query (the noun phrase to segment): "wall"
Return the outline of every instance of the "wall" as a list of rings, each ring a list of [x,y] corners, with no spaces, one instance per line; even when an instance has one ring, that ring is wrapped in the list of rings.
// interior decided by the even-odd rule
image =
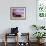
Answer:
[[[10,30],[7,30],[12,27],[17,27],[15,26],[19,27],[19,32],[29,32],[30,34],[30,36],[32,36],[32,32],[33,32],[31,28],[32,23],[33,24],[36,24],[36,0],[0,0],[0,34],[2,34],[6,32],[10,32]],[[22,6],[26,7],[26,20],[10,20],[10,7],[24,7]],[[1,37],[0,36],[0,38],[1,38]]]

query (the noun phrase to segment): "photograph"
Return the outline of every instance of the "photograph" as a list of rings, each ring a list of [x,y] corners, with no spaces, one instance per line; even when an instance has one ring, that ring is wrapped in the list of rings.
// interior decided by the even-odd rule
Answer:
[[[26,7],[11,7],[10,10],[10,20],[25,20],[26,18]]]

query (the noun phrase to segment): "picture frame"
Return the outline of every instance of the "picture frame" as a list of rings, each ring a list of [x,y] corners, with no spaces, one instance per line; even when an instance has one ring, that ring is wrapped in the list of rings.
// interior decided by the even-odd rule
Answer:
[[[36,4],[37,2],[36,6],[37,12],[37,16],[40,18],[46,18],[46,3],[45,5],[46,1],[46,0],[37,0]]]
[[[25,20],[26,18],[26,7],[11,7],[10,10],[10,20]]]

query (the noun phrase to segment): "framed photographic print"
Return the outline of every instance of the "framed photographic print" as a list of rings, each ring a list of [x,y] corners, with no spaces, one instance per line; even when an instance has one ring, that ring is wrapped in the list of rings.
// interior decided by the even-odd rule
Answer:
[[[26,19],[26,7],[11,7],[10,10],[10,19],[13,20],[22,20]]]
[[[40,18],[46,18],[46,0],[37,0],[37,14],[39,17]]]

